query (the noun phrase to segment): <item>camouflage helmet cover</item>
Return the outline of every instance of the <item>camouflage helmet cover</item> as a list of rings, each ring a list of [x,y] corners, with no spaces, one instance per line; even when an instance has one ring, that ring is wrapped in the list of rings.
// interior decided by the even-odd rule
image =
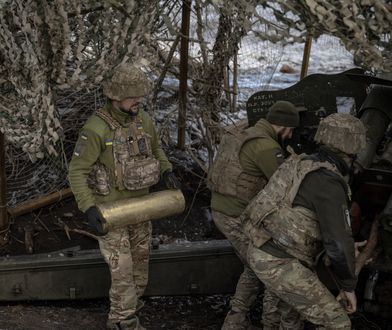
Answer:
[[[127,98],[131,98],[142,97],[146,96],[150,90],[150,83],[145,73],[140,69],[130,64],[125,63],[118,66],[114,69],[111,77],[107,79],[103,82],[103,91],[106,96],[113,100],[121,101]]]
[[[342,113],[334,113],[321,120],[317,131],[314,140],[319,143],[335,148],[347,154],[358,154],[366,145],[366,129],[363,123],[357,118],[351,115]]]

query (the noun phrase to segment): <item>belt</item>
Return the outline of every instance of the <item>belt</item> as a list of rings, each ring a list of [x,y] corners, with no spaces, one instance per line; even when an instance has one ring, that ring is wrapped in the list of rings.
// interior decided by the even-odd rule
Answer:
[[[275,243],[274,243],[272,239],[271,239],[261,246],[260,247],[261,250],[278,258],[295,258],[281,248]]]

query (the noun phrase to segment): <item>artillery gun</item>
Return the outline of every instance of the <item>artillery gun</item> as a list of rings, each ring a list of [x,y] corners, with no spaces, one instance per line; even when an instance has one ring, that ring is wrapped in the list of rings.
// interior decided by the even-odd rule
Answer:
[[[276,100],[284,100],[292,102],[300,109],[301,126],[295,131],[291,145],[297,153],[311,153],[315,147],[313,140],[320,119],[336,112],[350,113],[360,118],[367,128],[367,143],[365,149],[361,151],[356,160],[356,171],[351,183],[352,195],[352,202],[351,213],[353,235],[356,241],[368,240],[367,250],[357,261],[357,273],[365,264],[365,259],[370,256],[374,259],[370,264],[366,265],[360,277],[359,288],[364,310],[380,313],[387,318],[392,302],[390,298],[392,280],[389,274],[392,273],[392,194],[392,129],[390,124],[392,119],[392,110],[390,103],[392,96],[392,81],[371,76],[365,75],[363,69],[352,69],[342,73],[329,75],[323,74],[310,75],[296,84],[286,89],[270,91],[261,91],[254,94],[247,101],[247,113],[250,126],[255,124],[258,119],[265,116],[269,108]],[[335,284],[325,276],[326,283],[332,290]]]

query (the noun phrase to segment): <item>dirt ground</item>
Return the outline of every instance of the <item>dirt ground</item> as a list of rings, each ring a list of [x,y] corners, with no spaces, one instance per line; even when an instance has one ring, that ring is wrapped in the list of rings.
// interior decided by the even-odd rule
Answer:
[[[106,318],[109,304],[107,299],[77,302],[31,303],[0,305],[0,329],[5,330],[21,329],[32,330],[70,329],[75,330],[94,329],[98,330],[105,329]],[[206,297],[154,297],[145,299],[146,304],[140,315],[141,323],[148,329],[211,329],[219,329],[224,317],[229,296],[208,296]]]
[[[21,329],[26,330],[64,330],[105,329],[106,316],[109,306],[108,298],[75,302],[52,302],[5,304],[0,304],[0,330],[7,330]],[[176,330],[219,330],[229,307],[229,295],[214,295],[212,296],[158,297],[145,298],[146,304],[140,314],[140,319],[144,327],[149,330],[161,329]],[[371,330],[375,329],[392,330],[392,323],[390,319],[382,319],[358,311],[352,318],[353,329],[360,330]],[[251,315],[251,319],[255,329],[261,329],[260,321],[261,309],[260,305],[255,305]],[[306,324],[305,330],[315,329],[312,325]]]

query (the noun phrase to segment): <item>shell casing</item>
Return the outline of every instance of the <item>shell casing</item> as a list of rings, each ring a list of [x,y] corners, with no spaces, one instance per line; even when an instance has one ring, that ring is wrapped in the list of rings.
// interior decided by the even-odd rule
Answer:
[[[185,210],[185,199],[181,191],[182,190],[165,190],[163,191],[155,192],[144,196],[125,199],[112,202],[101,203],[96,205],[100,214],[106,222],[103,225],[103,230],[107,232],[114,228],[119,228],[124,226],[137,224],[142,222],[160,219],[169,216],[181,213]]]

